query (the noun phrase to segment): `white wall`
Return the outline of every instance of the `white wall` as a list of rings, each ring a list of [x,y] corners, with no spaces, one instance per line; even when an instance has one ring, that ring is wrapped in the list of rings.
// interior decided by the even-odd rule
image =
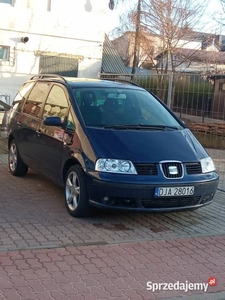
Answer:
[[[194,41],[180,40],[177,45],[176,47],[179,48],[193,49],[197,50],[201,50],[202,44],[202,42],[200,41]]]
[[[102,51],[102,47],[104,39],[104,33],[107,27],[105,26],[109,11],[107,0],[93,0],[89,1],[83,0],[51,0],[51,11],[47,11],[48,0],[14,0],[14,6],[0,3],[1,18],[0,19],[0,45],[10,46],[10,59],[8,62],[0,61],[0,94],[10,94],[11,99],[13,98],[18,86],[27,78],[39,72],[39,54],[44,53],[54,53],[54,55],[69,56],[71,55],[80,57],[78,68],[78,77],[96,77],[101,69]],[[26,36],[30,40],[25,44],[21,42],[21,38]],[[90,2],[92,7],[85,5]]]

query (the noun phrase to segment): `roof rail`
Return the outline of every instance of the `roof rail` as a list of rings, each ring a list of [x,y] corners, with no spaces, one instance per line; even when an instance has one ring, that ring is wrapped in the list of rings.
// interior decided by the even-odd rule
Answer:
[[[37,79],[46,79],[50,78],[49,79],[53,78],[58,79],[62,81],[66,82],[65,78],[60,75],[56,74],[37,74],[39,75],[35,75],[30,78],[30,80]]]
[[[110,78],[104,77],[106,78],[101,78],[101,80],[106,80],[113,81],[117,82],[126,83],[139,87],[141,87],[140,85],[130,80],[123,79],[117,78]]]

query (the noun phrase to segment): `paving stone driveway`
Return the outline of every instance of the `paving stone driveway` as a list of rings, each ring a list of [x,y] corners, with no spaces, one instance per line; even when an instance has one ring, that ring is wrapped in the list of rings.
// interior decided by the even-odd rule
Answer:
[[[159,292],[154,294],[146,290],[146,282],[150,280],[154,282],[173,282],[179,280],[183,283],[187,280],[194,282],[206,282],[209,276],[216,276],[219,284],[215,287],[209,287],[208,294],[198,291],[202,299],[225,299],[225,193],[221,191],[217,192],[214,203],[198,210],[190,212],[159,214],[148,214],[96,211],[94,217],[86,219],[75,219],[68,214],[65,208],[62,189],[35,172],[30,171],[26,177],[22,178],[13,177],[8,171],[6,154],[1,154],[0,160],[0,299],[14,300],[35,299],[92,299],[164,299],[172,297],[184,296],[184,292],[178,291]],[[186,296],[190,295],[191,299],[198,299],[194,292],[187,292]],[[205,297],[210,294],[210,298]]]

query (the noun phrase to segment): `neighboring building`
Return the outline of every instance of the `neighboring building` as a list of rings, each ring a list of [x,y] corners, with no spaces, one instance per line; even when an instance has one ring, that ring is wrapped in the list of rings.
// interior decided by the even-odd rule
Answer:
[[[173,52],[173,64],[177,72],[192,72],[196,73],[211,72],[218,72],[225,71],[225,52],[221,52],[225,50],[225,36],[205,33],[194,32],[185,36],[177,42],[176,48]],[[162,41],[159,36],[145,34],[141,34],[139,45],[138,58],[138,67],[142,67],[154,70],[157,66],[159,68],[167,63],[165,52],[162,56]],[[135,33],[130,31],[128,31],[121,36],[113,40],[112,42],[124,63],[127,67],[131,67],[133,62],[133,56]],[[172,71],[172,65],[169,61],[168,71]]]
[[[106,26],[101,25],[106,24],[108,5],[107,0],[105,9],[96,1],[78,0],[80,1],[68,0],[0,0],[0,9],[1,13],[0,24],[0,100],[7,102],[11,102],[18,88],[25,80],[35,74],[42,73],[56,73],[67,76],[80,77],[96,77],[101,70],[102,60],[102,52]]]
[[[159,53],[159,49],[161,42],[161,41],[158,36],[150,36],[146,34],[142,34],[139,39],[139,43],[140,45],[138,53],[138,67],[144,67],[144,68],[148,67],[148,69],[152,68],[152,66],[157,62],[153,60],[153,57],[157,55]],[[112,43],[117,51],[126,67],[132,67],[133,61],[133,55],[135,39],[135,33],[131,31],[127,31],[121,36],[113,40]]]
[[[190,35],[185,37],[179,41],[176,48],[173,52],[173,64],[177,72],[200,73],[216,73],[225,71],[225,55],[223,43],[225,40],[225,36],[194,32]],[[167,63],[165,58],[160,54],[155,57],[160,67],[163,62],[164,66]],[[172,68],[170,61],[168,69],[171,70]]]
[[[209,33],[197,32],[194,31],[189,34],[185,35],[182,39],[179,40],[177,44],[177,48],[193,49],[197,50],[218,51],[224,51],[225,40],[225,36],[221,35],[211,34]]]
[[[220,52],[217,50],[213,51],[203,50],[197,50],[182,48],[177,48],[173,53],[173,63],[174,67],[177,72],[199,73],[220,73],[225,71],[225,52]],[[158,67],[161,67],[162,62],[165,66],[167,62],[165,55],[163,57],[160,53],[156,58],[158,62]],[[168,65],[168,70],[172,70],[171,61]]]

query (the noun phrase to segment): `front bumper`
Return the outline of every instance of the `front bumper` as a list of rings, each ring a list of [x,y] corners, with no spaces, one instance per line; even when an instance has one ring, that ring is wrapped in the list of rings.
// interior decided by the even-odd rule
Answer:
[[[99,208],[103,208],[121,210],[126,210],[150,212],[160,212],[179,211],[198,208],[211,203],[215,194],[218,184],[218,176],[216,172],[209,181],[187,182],[183,181],[178,183],[177,181],[164,183],[139,184],[124,182],[111,182],[89,177],[88,190],[89,188],[89,201],[91,205]],[[178,187],[187,186],[194,186],[195,190],[194,195],[188,196],[157,197],[155,197],[155,189],[157,186],[164,187],[170,187],[174,186]]]

